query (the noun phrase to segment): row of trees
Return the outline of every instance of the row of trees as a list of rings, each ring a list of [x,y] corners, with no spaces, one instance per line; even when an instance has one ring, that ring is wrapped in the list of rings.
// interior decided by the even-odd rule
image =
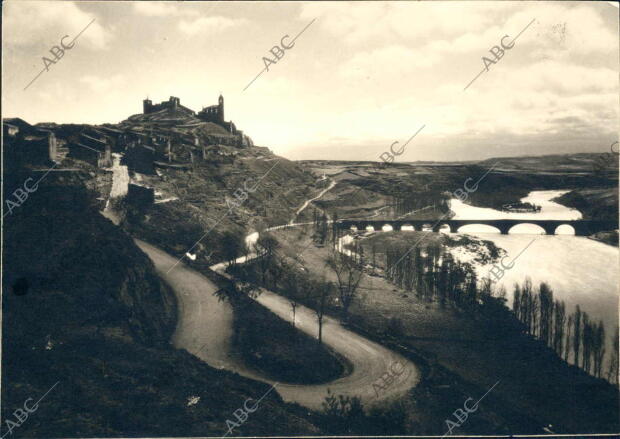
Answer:
[[[578,305],[572,314],[568,315],[565,303],[554,299],[552,290],[548,284],[543,281],[536,290],[532,285],[531,280],[527,279],[522,286],[516,284],[513,297],[513,312],[517,319],[522,322],[527,333],[541,340],[567,362],[572,358],[572,363],[581,368],[588,373],[618,384],[618,327],[613,342],[613,354],[606,367],[605,363],[606,343],[605,329],[602,321],[594,322]],[[505,301],[506,292],[504,288],[494,289],[488,280],[478,281],[475,271],[471,265],[455,260],[449,251],[433,242],[423,249],[417,246],[395,245],[385,251],[385,277],[396,285],[408,291],[414,291],[420,297],[430,301],[438,301],[442,307],[449,303],[460,308],[469,308],[485,302],[492,297]],[[351,248],[359,258],[364,252],[358,243]]]
[[[313,231],[314,229],[313,238],[314,242],[321,244],[324,244],[329,241],[334,245],[340,236],[340,231],[337,226],[338,216],[334,211],[331,215],[331,222],[330,218],[325,211],[319,211],[315,208],[313,211]]]
[[[418,246],[397,245],[387,249],[385,255],[386,278],[400,287],[408,291],[414,291],[420,297],[430,301],[437,300],[443,308],[447,303],[460,307],[465,307],[477,304],[485,297],[489,297],[493,294],[489,284],[485,283],[479,288],[476,273],[470,264],[461,262],[455,259],[450,252],[438,244],[432,242],[423,250]],[[504,291],[500,292],[500,296],[505,295]]]
[[[513,300],[513,311],[515,315],[524,325],[527,332],[542,341],[567,362],[571,359],[573,364],[581,368],[588,373],[601,378],[606,378],[613,383],[618,383],[618,330],[616,327],[615,338],[613,345],[614,351],[607,368],[605,368],[606,339],[604,326],[602,321],[596,322],[590,319],[589,315],[577,305],[573,314],[567,315],[565,303],[559,300],[554,300],[553,291],[547,283],[543,282],[535,290],[530,279],[526,279],[523,286],[515,285]]]
[[[313,238],[315,242],[319,243],[324,244],[329,237],[330,228],[329,227],[329,221],[327,215],[324,211],[317,211],[317,209],[313,209],[313,225],[314,231]]]
[[[326,280],[325,276],[318,278],[298,269],[298,261],[296,257],[290,257],[284,254],[276,238],[264,232],[256,242],[253,249],[258,256],[252,263],[241,266],[230,266],[234,272],[250,282],[279,292],[288,299],[291,308],[293,324],[295,327],[297,309],[300,304],[304,304],[314,311],[318,325],[318,342],[322,343],[322,332],[324,319],[328,308],[340,309],[344,321],[348,320],[349,310],[358,294],[358,288],[364,274],[362,267],[355,259],[339,252],[332,252],[326,263],[326,268],[333,271],[337,281],[331,282]]]
[[[325,266],[335,274],[336,282],[314,278],[305,272],[297,269],[297,260],[280,253],[278,241],[268,234],[262,234],[253,249],[259,256],[254,263],[243,268],[245,276],[265,287],[279,291],[289,300],[295,325],[297,307],[301,303],[313,309],[317,319],[319,344],[322,339],[322,329],[325,313],[329,307],[341,310],[343,320],[347,321],[350,308],[358,294],[359,286],[365,271],[377,269],[377,250],[375,244],[370,246],[371,260],[367,260],[364,255],[364,247],[357,240],[343,252],[333,251]],[[543,281],[537,289],[533,287],[531,280],[527,279],[523,285],[515,285],[513,300],[513,314],[523,325],[527,333],[539,339],[566,361],[571,361],[586,372],[614,383],[618,384],[618,328],[616,327],[612,357],[605,365],[606,344],[605,329],[602,321],[595,322],[578,306],[569,316],[564,301],[554,300],[552,288]],[[506,292],[502,287],[495,290],[487,279],[479,282],[472,265],[455,260],[450,252],[438,243],[431,243],[422,250],[419,246],[391,245],[384,254],[385,277],[396,285],[408,291],[414,291],[419,297],[429,301],[437,301],[442,307],[448,304],[464,309],[470,309],[482,304],[493,302],[504,303]]]
[[[388,205],[391,206],[391,212],[388,213],[392,216],[402,216],[410,212],[431,206],[443,212],[447,212],[449,208],[449,196],[443,192],[437,191],[415,192],[407,191],[389,197],[388,201]]]

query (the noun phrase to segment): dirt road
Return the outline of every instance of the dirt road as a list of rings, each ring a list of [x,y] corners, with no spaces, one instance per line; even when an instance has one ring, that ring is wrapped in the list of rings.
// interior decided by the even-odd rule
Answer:
[[[175,347],[185,349],[214,367],[227,369],[248,377],[273,384],[273,381],[246,367],[232,348],[232,310],[228,303],[220,302],[213,294],[219,287],[201,274],[181,263],[168,273],[169,268],[177,262],[176,258],[149,244],[136,240],[139,247],[151,258],[160,276],[169,283],[176,292],[179,304],[179,318],[173,341]],[[320,409],[328,388],[334,393],[361,397],[366,407],[402,395],[418,383],[420,376],[417,366],[398,354],[344,328],[334,319],[326,318],[323,329],[323,342],[344,357],[354,366],[350,375],[325,384],[317,385],[292,385],[280,382],[276,389],[285,401],[296,402],[309,408]],[[265,290],[257,301],[285,320],[291,321],[292,315],[287,299]],[[296,314],[296,324],[299,329],[315,337],[318,331],[314,311],[299,305]],[[393,374],[393,381],[389,384],[381,379],[389,373]]]

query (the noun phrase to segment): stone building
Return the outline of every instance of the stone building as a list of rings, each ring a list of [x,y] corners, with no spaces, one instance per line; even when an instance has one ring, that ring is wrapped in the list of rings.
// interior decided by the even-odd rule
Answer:
[[[57,140],[55,135],[51,131],[41,130],[34,130],[28,133],[23,133],[20,131],[12,142],[8,142],[5,138],[6,145],[4,146],[13,150],[11,156],[19,162],[28,165],[41,165],[48,166],[53,162],[57,160]]]
[[[153,164],[157,157],[157,151],[152,147],[147,145],[133,144],[127,147],[124,157],[124,162],[127,166],[129,170],[144,174],[155,174],[155,169]]]
[[[168,101],[164,101],[158,104],[153,104],[151,100],[147,98],[148,99],[143,100],[143,113],[148,114],[164,110],[176,111],[178,110],[194,115],[195,113],[194,111],[188,108],[181,105],[179,97],[170,96]]]
[[[69,144],[69,157],[86,162],[92,165],[100,168],[112,166],[111,143],[106,136],[102,136],[92,131],[82,131],[74,142]]]
[[[221,94],[218,99],[218,103],[219,104],[205,107],[199,112],[198,111],[197,117],[202,120],[208,122],[212,122],[221,125],[225,124],[224,115],[224,99]]]
[[[234,122],[225,120],[224,98],[221,94],[218,99],[218,104],[205,107],[197,113],[190,109],[181,105],[178,97],[171,96],[168,101],[164,101],[158,104],[153,104],[151,100],[147,98],[143,102],[143,112],[145,115],[163,110],[176,111],[180,111],[196,117],[200,121],[214,123],[224,128],[229,134],[237,137],[237,146],[245,146],[249,143],[245,140],[248,136],[244,136],[242,131],[238,130]],[[189,125],[185,124],[184,127],[196,126],[194,123]]]

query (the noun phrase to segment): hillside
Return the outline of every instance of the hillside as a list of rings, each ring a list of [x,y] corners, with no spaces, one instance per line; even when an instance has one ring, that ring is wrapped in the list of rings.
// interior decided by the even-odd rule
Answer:
[[[97,189],[102,208],[109,198],[113,170],[126,165],[128,171],[130,196],[119,205],[113,200],[124,220],[122,225],[131,233],[180,256],[190,251],[205,261],[220,262],[223,252],[220,239],[227,233],[240,237],[252,231],[296,219],[296,212],[307,200],[315,196],[325,187],[325,183],[297,164],[275,155],[267,148],[255,146],[250,138],[231,121],[223,120],[224,102],[221,95],[218,105],[204,108],[197,112],[183,106],[175,96],[157,105],[145,99],[143,113],[134,114],[118,124],[89,125],[48,123],[33,125],[19,119],[6,119],[15,131],[5,137],[8,164],[26,167],[38,166],[41,171],[55,163],[56,170],[80,169],[97,176]]]
[[[39,410],[14,432],[22,437],[161,436],[223,436],[227,430],[226,422],[247,398],[258,399],[269,387],[225,371],[212,368],[186,352],[174,350],[168,341],[176,325],[177,304],[173,293],[158,277],[151,262],[135,245],[128,235],[98,213],[97,193],[84,189],[83,182],[93,179],[89,173],[50,173],[45,182],[25,203],[4,219],[2,420],[13,419],[13,411],[22,406],[27,398],[38,399],[58,383],[40,403]],[[239,434],[316,434],[319,430],[306,420],[306,412],[284,402],[273,392],[261,402],[260,413],[234,431]],[[29,174],[5,174],[5,187],[8,193]],[[2,434],[9,433],[3,421]]]
[[[366,275],[361,279],[358,296],[350,308],[350,326],[384,345],[410,354],[427,367],[422,380],[401,403],[408,408],[406,415],[399,417],[396,409],[391,427],[402,428],[392,434],[443,435],[446,431],[446,421],[466,398],[477,400],[498,381],[479,411],[459,427],[458,434],[544,434],[546,427],[557,433],[578,433],[583,431],[618,432],[618,392],[616,387],[565,362],[543,344],[526,335],[519,323],[502,303],[504,298],[489,303],[479,313],[425,298],[417,288],[407,289],[385,279],[384,253],[399,246],[406,250],[420,245],[422,252],[442,241],[450,246],[469,245],[469,253],[489,260],[500,260],[506,254],[491,242],[469,237],[459,239],[441,234],[421,232],[360,233],[354,242],[362,247],[367,258]],[[316,276],[329,276],[329,280],[337,282],[336,274],[330,271],[324,272],[325,261],[330,257],[329,248],[308,245],[298,269]],[[301,236],[297,230],[283,229],[272,233],[288,253],[296,253],[298,248],[304,248],[311,235]],[[328,313],[338,316],[341,311],[338,305],[330,305]],[[373,274],[370,269],[376,259],[378,270]],[[286,289],[280,289],[283,296],[290,294]]]
[[[504,204],[516,203],[533,190],[567,189],[574,191],[556,200],[567,206],[582,209],[586,218],[599,219],[617,218],[618,208],[618,163],[604,154],[577,154],[524,157],[492,158],[480,162],[418,163],[395,163],[385,166],[370,162],[334,162],[322,160],[303,162],[304,166],[313,170],[316,175],[325,175],[338,182],[338,186],[316,204],[337,214],[341,218],[437,218],[447,210],[441,206],[441,199],[457,197],[453,194],[467,184],[471,189],[478,180],[477,190],[467,192],[465,202],[476,206],[500,209]],[[602,170],[595,165],[605,160],[609,161],[609,166]]]
[[[180,107],[135,115],[118,124],[92,125],[47,123],[34,126],[20,120],[15,123],[20,131],[5,138],[5,199],[30,178],[46,177],[28,199],[5,218],[4,267],[2,416],[7,420],[26,398],[41,396],[59,381],[42,403],[40,412],[20,428],[24,436],[222,436],[227,432],[226,422],[248,397],[256,400],[270,389],[267,385],[209,366],[187,352],[174,349],[170,343],[178,318],[176,295],[158,276],[150,260],[134,243],[132,237],[142,238],[181,257],[190,249],[202,266],[223,260],[228,248],[222,237],[228,234],[239,240],[250,231],[293,220],[299,207],[323,188],[324,183],[292,162],[273,155],[267,148],[257,147],[231,122],[202,120]],[[236,434],[319,434],[315,415],[282,401],[275,391],[261,402],[261,415],[234,430]],[[124,167],[130,183],[126,197],[110,199],[111,190]],[[302,362],[296,368],[300,374],[304,371],[303,354],[291,359],[283,339],[281,353],[270,360],[277,368],[280,361]],[[120,228],[100,214],[107,205],[106,214],[119,215]],[[263,312],[260,323],[273,327],[274,314]],[[315,365],[333,361],[322,349]],[[308,343],[316,353],[317,346],[309,339]],[[292,339],[290,330],[282,335]]]
[[[155,188],[167,202],[159,202],[140,208],[129,207],[126,224],[131,233],[180,256],[189,250],[199,258],[213,263],[222,261],[224,248],[220,245],[223,235],[228,232],[242,236],[269,226],[287,223],[295,217],[295,212],[305,201],[318,193],[321,187],[316,178],[301,169],[294,163],[263,150],[249,149],[235,152],[234,159],[217,161],[210,166],[196,166],[191,169],[181,170],[172,168],[159,169],[156,176],[139,175],[141,183]],[[221,147],[220,151],[229,151],[226,147]]]

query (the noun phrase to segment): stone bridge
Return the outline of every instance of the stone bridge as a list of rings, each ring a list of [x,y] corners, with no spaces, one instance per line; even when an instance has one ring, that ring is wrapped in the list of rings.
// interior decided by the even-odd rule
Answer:
[[[372,228],[377,231],[383,230],[384,226],[389,226],[394,230],[414,230],[419,231],[426,230],[436,232],[443,228],[449,227],[450,232],[458,232],[462,226],[471,225],[486,225],[494,227],[502,234],[508,234],[513,227],[522,224],[532,224],[540,226],[547,235],[554,235],[558,226],[567,225],[572,227],[576,236],[588,236],[597,232],[618,229],[618,221],[610,220],[554,220],[520,219],[487,219],[483,220],[465,219],[447,219],[443,220],[337,220],[337,228],[349,230],[355,227],[358,231]]]

